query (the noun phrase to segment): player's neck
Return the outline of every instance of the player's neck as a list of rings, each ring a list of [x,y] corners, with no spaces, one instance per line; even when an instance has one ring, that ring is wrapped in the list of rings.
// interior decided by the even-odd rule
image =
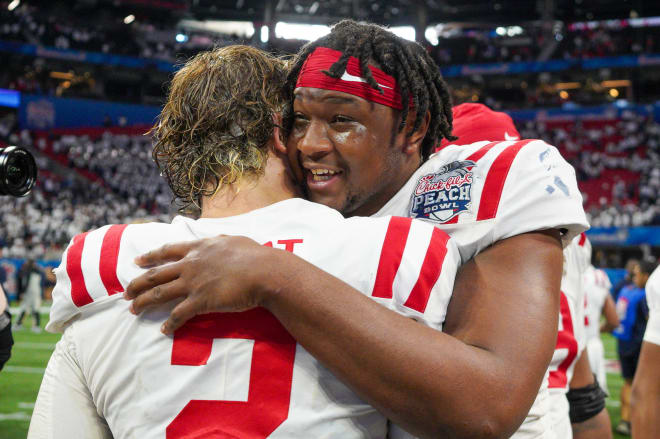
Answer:
[[[260,176],[248,176],[231,185],[221,187],[215,195],[202,199],[201,218],[215,218],[226,217],[243,214],[288,199],[301,196],[299,189],[292,181],[286,162],[280,157],[270,153],[267,162],[264,174]]]

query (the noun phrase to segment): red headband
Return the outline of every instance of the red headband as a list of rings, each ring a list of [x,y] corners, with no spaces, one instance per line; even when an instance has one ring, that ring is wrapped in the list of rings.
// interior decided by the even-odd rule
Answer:
[[[327,70],[342,56],[342,52],[324,47],[317,47],[307,58],[302,67],[297,80],[296,87],[307,87],[338,91],[361,97],[369,101],[391,107],[398,110],[402,110],[400,91],[395,79],[391,76],[372,66],[369,66],[373,77],[382,90],[383,94],[369,85],[362,76],[359,60],[351,56],[348,61],[346,71],[340,79],[332,78],[321,71]]]

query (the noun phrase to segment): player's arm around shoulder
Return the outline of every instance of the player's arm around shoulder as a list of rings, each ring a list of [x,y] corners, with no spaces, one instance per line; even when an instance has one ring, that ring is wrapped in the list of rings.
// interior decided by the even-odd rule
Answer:
[[[556,148],[540,140],[492,143],[483,147],[486,152],[477,161],[484,174],[476,217],[477,222],[493,218],[489,245],[460,268],[443,330],[466,344],[483,350],[484,368],[475,378],[490,376],[489,382],[482,384],[487,391],[475,396],[476,409],[483,413],[488,413],[494,430],[513,432],[527,414],[536,396],[556,344],[559,297],[563,261],[562,246],[588,227],[573,169],[559,154]],[[496,403],[503,393],[509,398],[506,405]]]
[[[410,218],[383,218],[381,234],[375,243],[370,232],[364,231],[361,239],[344,240],[333,245],[337,260],[342,262],[342,255],[368,244],[377,248],[371,268],[355,267],[354,274],[374,277],[372,290],[360,291],[293,254],[261,246],[246,238],[220,237],[157,250],[138,260],[141,265],[156,267],[131,282],[126,291],[136,313],[148,306],[179,298],[186,299],[173,310],[174,329],[188,318],[203,312],[237,311],[260,305],[272,312],[298,342],[353,390],[394,422],[415,435],[423,437],[474,438],[508,437],[516,430],[528,412],[550,358],[556,337],[558,297],[562,255],[558,234],[542,233],[512,238],[513,247],[501,244],[488,260],[478,259],[474,269],[466,271],[461,300],[456,301],[454,328],[462,338],[453,337],[375,303],[373,297],[398,301],[402,307],[418,313],[426,303],[423,313],[428,319],[435,297],[449,297],[444,288],[451,288],[451,281],[443,278],[443,271],[454,274],[447,264],[457,255],[442,242],[452,243],[445,233],[426,224],[419,228]],[[541,269],[540,278],[552,277],[551,287],[537,279],[538,268],[524,270],[522,288],[512,278],[489,285],[485,279],[502,277],[492,269],[493,260],[504,259],[505,273],[526,260],[524,253],[533,249],[539,254],[530,262],[548,264],[557,271]],[[469,301],[470,295],[484,286],[493,287],[484,297],[494,304],[488,308]],[[524,328],[540,324],[551,333],[525,338]],[[498,307],[496,298],[506,295],[513,311]],[[463,318],[475,324],[462,333],[456,322]],[[548,355],[538,353],[538,343],[549,346]],[[532,313],[519,302],[540,308]],[[513,403],[501,404],[502,395],[509,396]],[[515,286],[518,292],[511,297],[509,290]],[[517,372],[525,375],[522,380],[514,378]],[[489,326],[479,320],[497,322]],[[177,261],[166,265],[161,261]]]
[[[457,275],[453,296],[448,308],[444,331],[476,351],[472,360],[481,359],[465,365],[472,372],[465,374],[474,380],[466,389],[472,393],[469,398],[457,399],[451,409],[457,411],[466,410],[472,412],[476,419],[486,416],[498,436],[513,433],[522,422],[533,403],[554,350],[557,334],[559,295],[563,261],[562,248],[558,231],[549,230],[522,234],[497,242],[463,265]],[[501,404],[502,394],[507,396],[507,404]]]

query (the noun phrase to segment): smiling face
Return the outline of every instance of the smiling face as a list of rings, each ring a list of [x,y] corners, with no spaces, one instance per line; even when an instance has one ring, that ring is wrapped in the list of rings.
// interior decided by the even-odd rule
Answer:
[[[358,215],[367,216],[375,213],[399,190],[420,164],[419,152],[410,145],[411,139],[398,132],[399,112],[389,107],[371,102],[359,97],[336,91],[301,87],[295,90],[293,126],[286,144],[292,160],[298,160],[303,169],[304,181],[310,200],[337,209],[345,215]]]

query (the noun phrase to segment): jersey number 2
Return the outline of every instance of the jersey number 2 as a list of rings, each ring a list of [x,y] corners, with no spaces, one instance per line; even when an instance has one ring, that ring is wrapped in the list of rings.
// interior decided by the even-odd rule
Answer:
[[[197,316],[175,332],[171,360],[171,365],[201,366],[206,364],[211,353],[213,339],[225,338],[249,339],[254,340],[247,401],[191,400],[167,427],[165,436],[169,439],[190,438],[236,438],[255,439],[266,438],[288,418],[296,344],[295,340],[271,313],[260,307],[243,313],[215,313]]]

